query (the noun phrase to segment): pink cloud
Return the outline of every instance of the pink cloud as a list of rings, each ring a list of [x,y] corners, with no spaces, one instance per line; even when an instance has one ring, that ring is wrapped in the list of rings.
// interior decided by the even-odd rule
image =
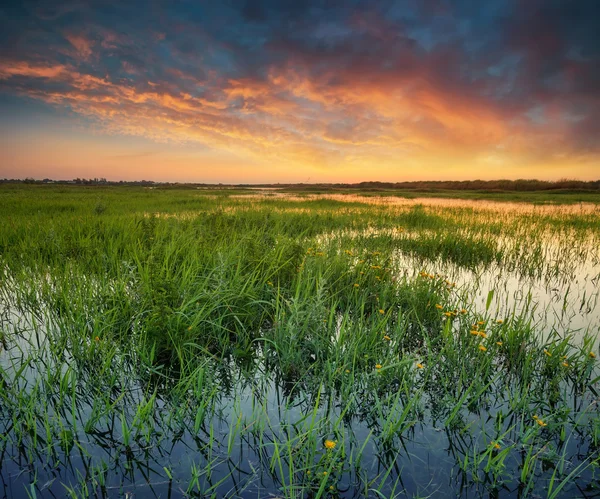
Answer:
[[[83,36],[78,34],[69,33],[64,36],[75,49],[79,57],[83,60],[87,60],[91,56],[92,52],[92,48],[93,42]]]

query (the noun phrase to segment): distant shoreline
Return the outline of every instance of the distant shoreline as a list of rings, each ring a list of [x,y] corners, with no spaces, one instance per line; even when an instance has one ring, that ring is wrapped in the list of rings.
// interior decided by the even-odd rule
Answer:
[[[308,192],[321,192],[360,191],[367,193],[375,193],[403,191],[427,194],[454,191],[480,192],[487,193],[528,192],[555,192],[561,194],[569,194],[600,193],[600,180],[586,181],[568,179],[556,181],[544,181],[535,179],[499,180],[436,181],[379,182],[373,181],[354,183],[263,183],[255,184],[241,183],[237,184],[184,182],[158,182],[150,180],[126,181],[111,181],[104,178],[95,178],[91,179],[79,178],[69,180],[59,179],[8,179],[0,179],[0,184],[64,185],[97,186],[129,186],[222,189],[261,189]]]

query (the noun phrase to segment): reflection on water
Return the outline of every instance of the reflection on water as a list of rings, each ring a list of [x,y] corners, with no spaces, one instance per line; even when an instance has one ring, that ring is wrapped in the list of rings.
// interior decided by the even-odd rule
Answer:
[[[600,330],[600,259],[598,242],[593,234],[583,240],[567,236],[558,241],[555,235],[539,233],[539,254],[515,250],[515,237],[498,238],[493,241],[504,255],[502,262],[493,261],[472,266],[464,266],[442,257],[432,259],[412,254],[401,247],[395,251],[390,262],[390,269],[398,278],[407,277],[413,279],[425,270],[429,274],[441,276],[454,285],[455,305],[484,317],[500,319],[524,315],[530,317],[541,333],[556,332],[563,335],[572,334],[581,339],[588,332],[597,335]],[[321,244],[330,244],[338,240],[367,240],[374,238],[395,241],[411,239],[420,242],[428,231],[370,228],[362,231],[348,230],[323,235],[316,239]],[[490,292],[493,298],[488,304]]]
[[[578,262],[568,262],[572,267],[568,274],[537,276],[523,276],[518,270],[510,271],[495,263],[475,269],[467,269],[445,261],[426,262],[398,252],[395,262],[399,269],[416,274],[425,265],[428,272],[445,276],[448,281],[456,284],[455,291],[459,308],[464,307],[484,317],[503,319],[521,315],[530,316],[540,332],[548,333],[554,331],[564,334],[575,333],[576,337],[582,338],[586,332],[597,333],[600,329],[600,309],[598,305],[600,290],[600,265],[588,258]],[[491,302],[487,303],[490,292],[494,293]]]
[[[2,296],[0,320],[0,480],[5,498],[85,496],[116,497],[415,497],[531,497],[548,495],[552,477],[570,477],[558,497],[597,497],[600,432],[598,377],[588,358],[581,369],[593,380],[589,385],[572,376],[554,387],[556,399],[549,398],[542,373],[532,373],[533,383],[524,385],[501,369],[510,359],[494,359],[498,372],[487,380],[463,379],[462,373],[450,373],[457,384],[449,386],[445,363],[429,366],[427,375],[414,368],[414,360],[404,351],[395,369],[371,371],[336,366],[329,383],[318,371],[287,378],[276,363],[276,350],[258,343],[248,360],[230,357],[199,359],[198,369],[183,390],[165,371],[141,366],[135,352],[113,350],[109,357],[91,340],[83,357],[73,355],[73,345],[48,312],[18,307],[12,296]],[[593,239],[543,242],[538,267],[522,260],[530,257],[514,248],[515,237],[495,240],[506,256],[502,263],[495,260],[467,267],[448,259],[423,257],[398,246],[389,263],[394,278],[418,279],[419,273],[440,274],[452,287],[450,307],[465,308],[473,317],[496,319],[527,318],[540,336],[573,336],[572,346],[600,328],[600,263]],[[330,195],[328,199],[411,206],[469,206],[500,213],[524,212],[553,214],[598,213],[597,206],[538,207],[515,204],[423,199],[418,200]],[[324,244],[340,239],[389,237],[393,240],[427,237],[427,230],[374,230],[323,235],[317,242]],[[543,422],[540,408],[554,416],[557,430]],[[337,342],[345,325],[339,317],[335,328]],[[334,452],[324,448],[326,438],[337,443]],[[285,200],[304,201],[311,196],[285,196]],[[557,416],[558,401],[565,402]]]
[[[4,497],[63,497],[71,489],[76,495],[166,497],[201,496],[234,497],[283,496],[282,490],[298,489],[301,497],[317,493],[323,482],[330,497],[390,497],[397,495],[443,497],[450,495],[518,497],[543,493],[554,471],[556,454],[569,472],[598,452],[591,441],[580,429],[571,428],[565,435],[547,435],[550,443],[536,448],[536,463],[530,471],[533,489],[514,478],[520,476],[530,456],[518,449],[525,430],[533,435],[537,425],[526,421],[514,405],[514,394],[500,386],[481,402],[455,413],[443,402],[444,392],[435,380],[423,380],[422,397],[404,392],[393,378],[373,382],[373,373],[347,373],[355,377],[352,394],[344,393],[341,385],[326,386],[308,377],[295,381],[283,380],[276,369],[263,363],[260,351],[254,361],[242,365],[232,360],[206,363],[185,397],[173,397],[169,380],[151,384],[137,375],[134,366],[121,358],[113,370],[120,373],[109,382],[97,376],[95,363],[70,361],[61,365],[42,354],[35,356],[36,344],[30,337],[29,349],[23,350],[16,342],[0,355],[3,381],[13,385],[4,391],[0,417],[2,467],[0,473]],[[488,450],[495,439],[504,447],[517,446],[502,462],[504,480],[495,483],[482,465],[495,455]],[[595,414],[597,401],[588,393],[570,397],[569,408],[582,426]],[[584,486],[597,487],[595,469],[586,466],[564,490],[562,497],[580,496]],[[345,448],[334,460],[322,444],[327,437]],[[484,455],[483,464],[473,463]]]
[[[250,200],[280,199],[285,201],[298,202],[317,200],[330,200],[348,203],[360,203],[372,205],[410,207],[417,205],[438,208],[466,208],[482,212],[514,214],[553,215],[557,216],[574,214],[578,215],[585,214],[600,215],[600,208],[599,204],[582,202],[575,204],[537,204],[518,202],[477,200],[425,197],[419,197],[411,198],[381,195],[347,194],[294,194],[265,190],[265,193],[241,194],[233,194],[229,197]]]
[[[502,392],[482,411],[465,411],[453,425],[444,426],[444,412],[439,412],[435,392],[429,393],[423,407],[415,409],[401,429],[389,438],[384,438],[387,421],[398,417],[409,405],[409,401],[391,396],[390,408],[380,414],[373,396],[361,391],[359,380],[356,400],[341,407],[339,393],[319,388],[316,392],[298,388],[288,394],[276,380],[250,378],[231,363],[213,381],[222,391],[200,422],[184,413],[194,413],[193,398],[179,403],[190,405],[175,419],[167,390],[158,389],[151,415],[142,423],[135,409],[147,403],[151,395],[134,382],[124,380],[116,387],[113,399],[119,414],[99,418],[91,428],[84,428],[96,409],[88,402],[95,398],[85,378],[80,379],[73,393],[73,413],[52,412],[51,406],[58,400],[48,400],[48,416],[67,425],[72,416],[77,418],[80,429],[52,448],[39,421],[29,428],[30,433],[17,439],[11,433],[11,417],[2,411],[3,434],[1,479],[5,497],[26,497],[36,494],[51,497],[64,497],[67,486],[81,494],[115,497],[134,496],[175,497],[215,494],[219,497],[254,497],[280,494],[283,487],[291,483],[302,484],[310,490],[313,477],[328,472],[327,491],[336,497],[377,496],[365,489],[365,481],[386,498],[396,492],[416,496],[446,497],[451,495],[480,496],[502,492],[503,496],[520,497],[523,485],[508,482],[491,485],[485,472],[469,469],[468,460],[485,451],[494,435],[502,434],[504,447],[520,439],[517,414],[510,410],[510,402]],[[556,448],[538,448],[538,458],[559,453],[571,469],[588,458],[592,452],[589,441],[574,432],[565,439],[553,439]],[[322,444],[324,438],[333,438],[346,445],[344,453],[352,458],[329,463]],[[504,463],[507,477],[520,475],[526,456],[515,451]],[[551,477],[553,469],[549,459],[548,467],[540,466],[532,471],[536,478]],[[586,468],[579,477],[578,484],[595,484],[593,472]],[[573,411],[582,412],[591,400],[573,400]],[[565,489],[564,497],[580,494],[572,483]],[[311,435],[312,428],[330,428],[330,434]],[[124,427],[133,433],[130,445],[124,445]],[[478,426],[482,431],[474,435],[466,429]],[[310,462],[303,461],[305,454],[310,456]],[[33,389],[24,385],[24,392]],[[542,493],[542,489],[529,492]]]

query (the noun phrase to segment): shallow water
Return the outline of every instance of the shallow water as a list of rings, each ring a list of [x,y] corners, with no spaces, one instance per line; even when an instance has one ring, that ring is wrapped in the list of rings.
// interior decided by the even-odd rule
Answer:
[[[355,458],[342,462],[337,472],[324,465],[305,466],[300,462],[294,464],[295,474],[291,477],[285,465],[294,457],[288,451],[298,445],[301,437],[310,427],[306,421],[307,416],[318,421],[340,421],[341,408],[336,403],[336,394],[323,392],[323,403],[315,413],[310,401],[316,394],[299,391],[292,397],[271,380],[249,380],[232,365],[231,376],[239,379],[225,389],[197,432],[192,420],[184,418],[180,423],[170,424],[170,402],[166,394],[157,398],[156,409],[148,426],[153,430],[150,438],[141,437],[125,448],[119,418],[104,418],[90,432],[78,431],[69,447],[60,446],[49,454],[41,444],[33,454],[5,440],[2,446],[2,466],[0,477],[5,497],[26,497],[33,493],[46,497],[64,497],[66,484],[83,494],[82,483],[88,484],[88,493],[110,497],[181,497],[211,492],[220,497],[279,497],[282,484],[309,482],[328,468],[331,478],[325,487],[331,497],[376,497],[375,488],[386,498],[395,492],[413,496],[447,497],[452,496],[479,497],[498,494],[504,497],[521,497],[522,487],[510,481],[491,486],[482,470],[462,470],[456,465],[478,450],[485,450],[491,437],[483,436],[498,434],[493,417],[502,411],[506,418],[502,424],[503,446],[518,438],[510,429],[514,423],[507,402],[500,397],[484,410],[477,412],[464,411],[460,425],[451,430],[434,417],[435,398],[426,398],[423,410],[427,416],[415,414],[402,432],[388,441],[381,440],[382,418],[366,402],[331,435],[318,435],[314,461],[328,452],[322,448],[323,438],[347,442],[346,454]],[[540,458],[559,452],[569,471],[590,456],[592,449],[575,431],[554,449],[539,448]],[[134,416],[126,411],[139,403],[143,392],[135,382],[119,387],[126,396],[121,407],[130,425]],[[563,498],[583,494],[581,487],[598,485],[593,469],[585,469],[575,482],[564,489]],[[524,456],[516,453],[506,460],[506,477],[518,476]],[[553,468],[549,460],[548,466],[539,466],[534,473],[539,484],[550,479]],[[84,423],[91,411],[83,390],[77,418]],[[283,469],[275,461],[275,441],[282,450]],[[463,429],[473,425],[482,429],[481,434],[473,436]],[[406,404],[401,402],[384,419],[402,411]],[[189,489],[196,467],[198,481]],[[10,432],[4,414],[4,436]],[[543,487],[529,492],[542,495]],[[219,380],[221,388],[232,381]],[[591,400],[579,400],[580,405],[590,404]],[[370,485],[365,489],[365,476]]]
[[[416,406],[385,373],[352,372],[354,393],[350,399],[335,386],[324,387],[310,378],[292,381],[283,379],[276,366],[265,364],[264,353],[258,347],[250,367],[229,360],[205,362],[207,375],[199,389],[202,395],[214,390],[209,407],[201,411],[201,398],[192,388],[187,398],[172,399],[169,381],[150,383],[129,352],[117,352],[112,370],[121,374],[109,385],[98,379],[94,360],[75,360],[65,346],[51,353],[54,324],[43,314],[20,311],[4,296],[1,326],[6,335],[0,354],[2,404],[0,408],[0,481],[4,497],[64,497],[70,487],[77,496],[124,497],[183,497],[190,496],[245,497],[315,497],[321,486],[325,497],[449,497],[544,497],[555,468],[562,467],[563,474],[574,473],[559,497],[598,497],[600,488],[598,465],[587,465],[599,455],[588,428],[597,424],[599,397],[588,391],[583,394],[560,387],[579,426],[565,424],[565,434],[539,429],[534,420],[524,420],[524,409],[515,407],[512,390],[492,384],[491,393],[472,406],[465,402],[450,422],[451,409],[430,382]],[[393,254],[392,267],[395,277],[417,278],[420,271],[440,275],[454,285],[448,307],[465,308],[475,316],[492,320],[524,316],[542,337],[571,336],[575,346],[589,333],[597,336],[600,325],[600,263],[593,239],[570,251],[548,239],[543,257],[547,265],[538,273],[529,276],[517,263],[510,268],[496,263],[467,268],[441,259],[430,261],[398,251]],[[501,449],[512,448],[504,463],[503,479],[493,484],[484,464],[472,464],[501,436]],[[533,488],[518,482],[528,458],[524,440],[543,430],[546,444],[534,444]],[[322,443],[332,438],[345,447],[339,463],[332,463]],[[524,210],[522,205],[477,202],[476,207],[497,211]],[[115,410],[96,417],[94,403],[108,393]],[[435,203],[431,199],[384,201],[373,197],[373,202],[410,205]],[[141,421],[137,413],[156,394],[148,417]],[[597,207],[559,207],[567,214],[576,209],[595,214]],[[132,430],[131,444],[125,445],[124,428]],[[557,207],[528,208],[556,213]],[[448,207],[458,204],[456,200],[444,200]],[[322,238],[325,243],[340,234]],[[359,237],[378,235],[372,231]],[[385,382],[372,381],[380,375]]]
[[[511,265],[494,262],[469,267],[439,258],[435,260],[414,256],[398,249],[394,252],[389,270],[395,278],[415,279],[422,271],[453,284],[454,303],[447,305],[459,309],[463,308],[483,318],[494,320],[503,320],[520,316],[529,317],[543,336],[555,333],[563,336],[570,335],[580,340],[588,333],[600,336],[600,260],[598,241],[593,237],[571,243],[568,237],[560,241],[553,240],[552,235],[543,235],[541,262],[534,268],[517,255],[513,255],[514,238],[498,238],[499,249],[505,247]],[[369,229],[365,231],[346,231],[324,235],[318,240],[325,245],[337,239],[366,239],[373,237],[411,238],[424,232],[413,233],[403,230]],[[493,297],[488,305],[488,298],[491,292]]]
[[[334,389],[301,382],[290,385],[260,362],[260,351],[254,367],[242,370],[234,361],[207,366],[214,374],[202,388],[216,387],[218,395],[199,423],[195,422],[196,406],[193,393],[186,401],[171,400],[168,386],[158,386],[154,409],[128,447],[124,445],[122,419],[132,429],[138,408],[151,396],[144,382],[136,378],[136,370],[125,362],[118,367],[124,373],[111,388],[117,410],[98,419],[86,432],[83,425],[92,418],[94,399],[94,371],[69,359],[63,364],[54,363],[43,353],[48,341],[33,335],[32,321],[13,312],[10,316],[17,333],[8,335],[7,348],[0,353],[3,378],[18,384],[18,393],[30,395],[36,406],[29,432],[19,438],[12,429],[16,418],[23,417],[0,408],[2,497],[64,497],[69,486],[78,494],[105,497],[183,497],[215,494],[219,497],[280,497],[292,482],[317,492],[321,481],[312,479],[328,470],[325,492],[331,497],[390,497],[395,494],[410,496],[521,497],[525,489],[513,478],[520,475],[526,455],[514,451],[505,461],[504,481],[494,484],[480,466],[469,466],[468,461],[488,449],[491,441],[501,434],[503,448],[520,441],[519,414],[511,408],[510,394],[501,389],[477,409],[462,408],[454,424],[447,425],[448,409],[438,400],[435,391],[427,391],[414,409],[406,397],[395,397],[393,385],[376,396],[370,392],[372,374],[356,373],[355,398],[349,401]],[[556,465],[553,460],[559,454],[567,474],[597,452],[579,431],[572,430],[562,438],[550,437],[551,445],[538,448],[538,463],[532,472],[536,485],[528,494],[543,495]],[[592,497],[599,484],[595,467],[585,467],[559,497]],[[40,382],[49,370],[59,370],[62,376],[71,368],[77,373],[76,382],[62,404],[56,391]],[[326,437],[345,443],[345,457],[335,469],[318,461],[328,455],[322,444]],[[588,395],[571,399],[571,410],[583,419],[593,416],[598,401]],[[58,437],[55,430],[48,441],[44,428],[44,418],[55,428],[70,428],[74,417],[77,431],[63,442],[50,441]],[[310,464],[302,460],[312,426],[319,429],[310,451]],[[407,419],[386,439],[388,422],[400,421],[403,410],[409,410]],[[377,400],[384,398],[388,401],[378,408]],[[300,461],[294,461],[296,447]],[[282,467],[276,457],[281,455]]]
[[[495,264],[475,269],[468,269],[446,262],[428,262],[425,268],[429,273],[442,275],[448,281],[456,284],[454,292],[457,308],[465,308],[482,317],[503,320],[522,315],[531,317],[541,334],[547,335],[553,332],[564,336],[569,335],[581,339],[588,333],[597,335],[600,330],[600,266],[589,259],[574,264],[571,274],[566,275],[548,276],[523,276],[517,271],[509,271]],[[399,268],[414,272],[424,262],[399,254],[397,261]],[[494,293],[488,307],[487,303],[490,292]]]

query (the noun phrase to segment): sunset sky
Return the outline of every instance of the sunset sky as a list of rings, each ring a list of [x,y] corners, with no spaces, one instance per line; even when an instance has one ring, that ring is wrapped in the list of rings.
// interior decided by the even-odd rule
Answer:
[[[523,178],[592,180],[600,177],[600,1],[507,0],[309,1],[183,1],[69,0],[60,2],[11,0],[0,5],[0,178],[44,178],[105,177],[109,179],[238,183],[267,182],[335,182]]]

